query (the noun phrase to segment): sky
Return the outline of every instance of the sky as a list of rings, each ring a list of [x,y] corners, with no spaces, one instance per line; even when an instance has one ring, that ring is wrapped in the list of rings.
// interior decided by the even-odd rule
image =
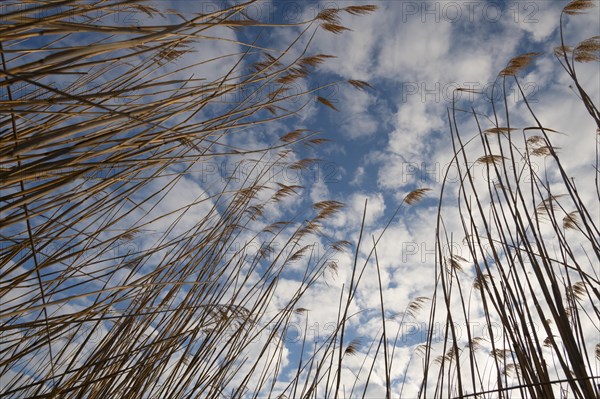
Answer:
[[[451,129],[457,128],[465,140],[480,135],[472,113],[480,115],[481,131],[493,127],[492,104],[504,108],[498,75],[515,55],[533,52],[541,53],[516,76],[534,112],[543,125],[559,132],[553,138],[568,175],[573,176],[596,224],[600,214],[598,199],[593,184],[598,136],[595,125],[573,89],[572,82],[552,52],[560,43],[559,18],[566,1],[307,1],[303,2],[259,0],[245,11],[249,17],[267,23],[292,23],[310,19],[326,8],[338,9],[357,4],[375,4],[379,9],[368,15],[339,14],[348,30],[336,35],[319,28],[314,36],[305,35],[286,57],[298,56],[306,43],[310,54],[332,54],[311,77],[295,81],[298,91],[336,82],[309,93],[307,103],[295,116],[241,131],[225,139],[229,145],[241,148],[262,148],[287,131],[302,129],[319,132],[331,141],[315,147],[298,146],[291,159],[275,167],[266,176],[267,182],[301,186],[297,195],[268,206],[252,227],[256,232],[277,220],[306,219],[312,204],[330,199],[347,205],[323,225],[320,234],[305,243],[316,257],[329,255],[330,243],[343,240],[350,242],[348,251],[333,254],[338,271],[327,271],[295,306],[307,310],[294,314],[284,342],[282,378],[277,387],[283,388],[295,369],[302,350],[300,336],[306,328],[307,342],[323,342],[335,327],[341,290],[347,290],[356,251],[359,268],[367,264],[351,306],[346,343],[360,337],[357,355],[346,358],[343,376],[346,397],[355,381],[359,392],[364,384],[364,359],[373,356],[369,345],[381,335],[379,283],[373,260],[372,243],[375,239],[389,330],[398,333],[392,372],[392,385],[397,397],[416,397],[421,381],[421,362],[414,360],[426,339],[429,303],[413,315],[406,315],[407,306],[417,298],[431,298],[436,286],[436,226],[440,194],[444,191],[443,207],[447,231],[453,234],[452,244],[443,251],[471,259],[458,216],[458,171],[453,169]],[[256,172],[245,165],[240,155],[199,162],[175,182],[168,175],[153,181],[147,192],[160,192],[162,187],[172,187],[149,213],[137,208],[118,224],[124,228],[133,221],[143,224],[145,233],[128,244],[137,250],[155,247],[167,229],[171,238],[191,230],[200,216],[209,212],[215,203],[212,198],[182,212],[186,205],[219,191],[226,182],[234,187]],[[244,30],[217,29],[210,33],[229,40],[209,40],[195,44],[194,51],[175,61],[174,67],[244,50],[243,44],[260,33],[260,44],[273,49],[283,49],[300,34],[301,26],[282,29],[268,28]],[[265,313],[280,311],[298,287],[309,260],[305,258],[287,265]],[[564,19],[565,42],[572,44],[600,34],[600,6],[586,14]],[[513,126],[526,127],[535,125],[514,79],[507,78],[505,103]],[[577,63],[579,80],[597,106],[600,102],[600,78],[596,63]],[[236,62],[228,57],[193,68],[194,75],[211,81]],[[169,6],[185,14],[210,11],[222,3],[166,1],[155,7]],[[370,397],[385,396],[384,370],[380,361],[376,366],[366,394]],[[487,326],[474,297],[473,334],[485,335]],[[472,162],[472,171],[481,193],[487,186],[485,165]],[[413,189],[429,189],[420,202],[410,206],[402,201]],[[598,319],[585,326],[591,346],[600,342]],[[88,305],[85,298],[54,310],[62,315]],[[533,159],[534,171],[544,174],[551,162],[546,157]],[[294,162],[306,157],[320,159],[303,171],[293,168]],[[273,245],[286,251],[285,240],[292,232],[287,229]],[[368,82],[370,87],[359,90],[346,82],[353,79]],[[242,246],[253,240],[253,231],[241,235],[236,243]],[[204,119],[220,111],[219,107],[205,109],[196,117]],[[475,145],[467,148],[471,160],[478,158],[482,150]],[[455,127],[450,124],[449,111],[460,108]],[[356,249],[366,200],[362,245]],[[130,16],[139,24],[152,24],[142,14]],[[255,346],[249,348],[250,353],[259,349],[268,325]],[[473,269],[465,271],[465,281],[474,279]],[[325,97],[337,111],[317,101]],[[131,199],[136,202],[147,193],[142,190]],[[598,273],[597,263],[590,262],[591,273]],[[186,76],[190,71],[177,71],[175,76]],[[171,214],[166,218],[154,220],[155,215]],[[255,269],[250,280],[258,279]],[[157,260],[167,252],[157,252]],[[19,297],[15,291],[8,298]]]

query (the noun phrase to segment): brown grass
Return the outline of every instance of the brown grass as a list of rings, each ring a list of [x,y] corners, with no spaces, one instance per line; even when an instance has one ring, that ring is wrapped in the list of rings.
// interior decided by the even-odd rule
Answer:
[[[238,139],[262,125],[293,116],[313,100],[312,91],[290,94],[290,85],[315,73],[331,56],[311,53],[299,44],[320,28],[337,34],[346,29],[337,20],[338,10],[325,11],[317,18],[289,24],[301,33],[284,48],[262,48],[259,41],[239,42],[227,37],[222,29],[286,29],[286,25],[274,25],[248,19],[245,11],[254,1],[189,15],[136,1],[121,3],[112,1],[66,1],[2,8],[0,88],[8,95],[0,101],[0,154],[2,250],[0,254],[2,356],[0,361],[1,397],[161,397],[242,397],[251,389],[262,395],[274,392],[272,382],[281,377],[281,333],[293,315],[301,311],[294,305],[330,266],[328,253],[313,256],[309,238],[317,239],[319,224],[340,208],[340,204],[315,205],[319,215],[304,222],[268,220],[267,208],[300,192],[302,186],[269,179],[271,169],[281,164],[303,170],[315,159],[297,159],[291,149],[301,142],[313,147],[327,141],[316,133],[299,129],[283,135],[280,142],[251,147],[237,146]],[[163,211],[163,205],[179,196],[176,185],[196,174],[200,165],[216,165],[223,160],[241,160],[227,178],[205,181],[206,192],[173,210]],[[290,302],[276,311],[268,307],[283,269],[292,262],[308,262],[298,291],[289,293]],[[208,59],[197,47],[234,43],[240,49]],[[216,78],[195,75],[197,68],[220,68]],[[365,14],[375,9],[370,6],[348,7],[348,13]],[[336,241],[331,251],[344,250],[348,244]],[[259,242],[259,250],[251,250],[250,242]],[[264,325],[279,326],[267,334]],[[300,55],[293,60],[286,56],[293,52]]]

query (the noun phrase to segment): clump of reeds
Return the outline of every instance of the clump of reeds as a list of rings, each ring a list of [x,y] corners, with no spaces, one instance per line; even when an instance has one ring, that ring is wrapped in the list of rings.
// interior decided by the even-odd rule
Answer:
[[[434,323],[440,313],[444,326],[442,340],[430,335],[427,345],[425,373],[421,393],[422,397],[562,397],[591,398],[600,396],[598,365],[594,355],[600,325],[599,290],[600,238],[597,209],[600,202],[598,157],[589,172],[595,176],[597,194],[591,201],[580,194],[591,186],[581,187],[567,174],[561,155],[552,143],[557,132],[538,119],[528,99],[523,99],[534,125],[524,127],[515,127],[507,104],[493,104],[492,126],[486,130],[482,115],[472,112],[480,134],[467,141],[458,126],[456,107],[449,115],[454,153],[454,164],[459,172],[458,208],[469,260],[443,257],[442,248],[452,244],[452,236],[444,227],[444,220],[454,215],[440,207],[437,230],[437,290],[430,320]],[[563,36],[563,16],[580,14],[595,6],[590,0],[576,0],[566,5],[561,16],[561,44],[554,53],[571,78],[581,101],[596,125],[600,127],[598,108],[578,79],[576,63],[598,61],[598,37],[584,40],[576,46],[566,46]],[[507,79],[513,79],[523,94],[517,75],[539,54],[529,53],[512,59],[498,78],[505,89]],[[486,178],[483,182],[475,177],[475,167],[483,168]],[[534,165],[536,157],[546,158],[541,170]],[[581,137],[580,140],[592,139],[598,145],[597,137]],[[479,154],[475,162],[471,161],[474,152]]]
[[[331,55],[308,53],[311,34],[318,28],[337,34],[347,29],[338,22],[340,13],[367,14],[374,6],[355,6],[325,10],[314,18],[285,25],[250,20],[244,12],[254,1],[192,13],[139,1],[63,1],[2,4],[0,32],[0,180],[2,184],[0,214],[2,248],[0,254],[1,350],[0,372],[2,397],[168,398],[185,397],[235,397],[270,394],[280,373],[282,331],[295,311],[294,305],[328,266],[329,252],[313,259],[306,239],[318,232],[318,224],[339,210],[338,203],[318,203],[314,220],[267,220],[264,209],[300,192],[301,186],[273,179],[270,170],[283,163],[300,170],[312,164],[289,151],[295,144],[320,145],[325,139],[302,129],[284,135],[279,142],[236,140],[254,134],[259,126],[293,116],[311,101],[312,88],[302,92],[290,90],[296,81],[310,77]],[[285,307],[274,310],[268,307],[283,269],[302,258],[307,260],[306,273]],[[167,203],[187,194],[179,191],[203,165],[216,165],[222,161],[234,165],[231,175],[209,179],[191,200],[170,210]],[[285,48],[267,48],[260,40],[246,41],[225,34],[229,28],[259,38],[258,29],[288,29],[299,29],[299,35]],[[214,58],[207,58],[202,51],[225,44],[231,45]],[[357,89],[368,86],[364,81],[350,81]],[[321,103],[333,107],[327,99],[317,98]],[[213,71],[209,78],[197,71]],[[266,333],[266,325],[276,326]]]

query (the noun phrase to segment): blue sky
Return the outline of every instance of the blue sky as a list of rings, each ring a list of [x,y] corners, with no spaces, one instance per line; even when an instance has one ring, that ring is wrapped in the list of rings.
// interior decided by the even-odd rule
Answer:
[[[320,66],[315,77],[297,80],[298,89],[317,87],[325,82],[340,82],[308,95],[308,103],[296,116],[239,132],[222,140],[238,148],[263,148],[285,133],[298,128],[318,131],[332,141],[316,147],[298,146],[291,160],[268,176],[268,182],[303,185],[298,195],[268,207],[265,215],[256,222],[256,231],[274,221],[289,218],[303,220],[312,203],[330,199],[346,203],[346,208],[322,226],[322,235],[314,240],[316,255],[325,255],[331,241],[347,240],[353,244],[349,252],[335,254],[339,269],[318,282],[297,306],[310,310],[293,316],[293,326],[303,326],[308,316],[309,340],[319,340],[331,332],[331,323],[337,319],[337,307],[341,286],[348,281],[365,199],[368,199],[364,236],[369,243],[380,235],[388,222],[395,215],[377,247],[388,313],[402,315],[410,301],[420,297],[430,297],[434,287],[435,218],[443,176],[451,162],[452,151],[447,113],[456,87],[484,90],[483,96],[461,91],[456,107],[492,116],[492,87],[499,87],[498,74],[516,55],[535,51],[542,54],[517,76],[538,116],[546,126],[566,134],[555,136],[568,171],[579,181],[593,180],[596,142],[595,125],[570,87],[570,81],[551,51],[560,44],[558,24],[563,1],[370,1],[379,9],[366,17],[343,14],[342,23],[351,29],[338,35],[319,29],[310,43],[309,52],[336,55]],[[133,245],[136,249],[154,247],[171,225],[173,237],[192,228],[196,217],[211,210],[211,200],[194,207],[178,222],[179,208],[218,191],[235,170],[234,187],[252,172],[250,168],[237,169],[243,157],[231,156],[196,164],[176,183],[166,175],[144,189],[155,192],[173,183],[173,188],[149,215],[137,209],[119,224],[123,227],[140,220],[149,222]],[[359,355],[349,359],[343,377],[353,383],[371,341],[379,338],[380,326],[373,315],[379,305],[377,276],[370,265],[350,310],[358,314],[349,321],[348,343],[354,337],[362,337]],[[177,67],[245,49],[234,40],[249,42],[260,32],[260,45],[283,50],[300,32],[300,27],[283,29],[217,30],[212,33],[231,40],[195,43],[194,51],[165,68]],[[407,317],[402,324],[390,317],[390,328],[400,332],[392,383],[398,391],[403,384],[405,398],[417,394],[420,367],[406,369],[409,360],[425,338],[426,310],[418,318]],[[250,17],[268,23],[290,23],[309,19],[324,9],[364,3],[357,1],[313,1],[301,2],[260,0],[246,11]],[[565,19],[565,42],[573,44],[600,33],[600,7],[585,15]],[[299,284],[307,261],[302,259],[285,272],[268,310],[276,313]],[[514,83],[509,82],[507,104],[516,127],[533,125]],[[578,64],[580,78],[597,105],[600,101],[600,81],[596,63]],[[193,68],[194,76],[213,80],[236,61],[233,56]],[[212,10],[221,3],[180,1],[165,2],[185,14]],[[289,361],[282,375],[295,371],[299,348],[291,332],[283,356]],[[457,127],[468,139],[478,133],[472,116],[460,114]],[[431,188],[424,200],[413,206],[401,206],[403,198],[416,188]],[[369,393],[375,398],[384,392],[381,364],[377,364]],[[594,215],[600,214],[592,187],[583,186],[580,192]],[[321,159],[302,172],[291,168],[292,162],[307,157]],[[448,229],[456,232],[455,242],[461,242],[462,229],[457,218],[447,217]],[[53,310],[64,314],[85,307],[89,298]],[[367,81],[372,87],[360,91],[346,82],[351,79]],[[365,244],[359,251],[359,265],[368,258],[372,245]],[[485,187],[484,167],[473,165],[479,184]],[[220,104],[195,116],[201,118],[220,113]],[[456,213],[456,200],[449,194],[446,204],[449,214]],[[334,111],[315,100],[317,96],[327,98],[339,111]],[[153,23],[142,14],[135,17],[138,24]],[[545,158],[535,160],[540,171],[547,165]],[[467,249],[463,242],[456,247],[467,258]],[[151,221],[157,215],[174,212],[170,217]],[[446,189],[455,195],[458,186],[450,184]],[[483,130],[492,127],[490,120],[483,119]],[[239,238],[245,243],[252,238],[251,232]],[[297,56],[299,46],[291,50],[289,57]],[[588,336],[595,336],[593,325]]]

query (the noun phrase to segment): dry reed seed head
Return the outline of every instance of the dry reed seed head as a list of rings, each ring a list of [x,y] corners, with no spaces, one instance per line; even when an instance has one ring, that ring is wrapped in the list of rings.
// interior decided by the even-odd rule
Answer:
[[[600,343],[597,343],[595,346],[595,356],[597,360],[600,360]]]
[[[503,160],[506,160],[507,158],[500,155],[493,155],[489,154],[491,155],[486,155],[481,157],[476,160],[476,163],[483,164],[501,164]]]
[[[298,229],[297,234],[296,232],[296,237],[298,240],[306,235],[311,234],[320,233],[321,227],[319,223],[315,221],[310,221],[306,220],[304,226]]]
[[[270,234],[275,234],[275,232],[279,232],[281,231],[287,226],[291,224],[291,222],[285,221],[279,221],[269,225],[263,229],[263,232],[272,233]]]
[[[467,344],[469,348],[472,352],[476,352],[480,349],[482,348],[482,342],[485,342],[485,339],[482,337],[473,337]]]
[[[416,317],[417,312],[418,312],[423,309],[424,305],[430,300],[428,299],[430,298],[421,296],[422,297],[418,297],[413,300],[408,304],[406,313],[410,316],[414,318]]]
[[[477,290],[481,290],[485,289],[486,286],[488,281],[492,280],[492,279],[491,275],[487,274],[480,273],[479,275],[475,277],[473,284],[473,288]]]
[[[566,229],[574,229],[579,228],[579,226],[578,211],[574,211],[569,213],[563,218],[563,228]]]
[[[306,224],[306,229],[309,231],[307,232],[315,233],[320,231],[321,225],[318,221],[310,220],[309,220],[305,222]]]
[[[502,373],[508,377],[511,377],[516,376],[520,374],[520,367],[518,364],[512,363],[508,363],[510,364],[506,364],[506,365],[502,371]]]
[[[264,210],[263,212],[264,206],[262,205],[251,205],[245,212],[250,215],[249,216],[250,220],[255,221],[264,214]]]
[[[307,129],[297,129],[293,131],[286,134],[280,138],[280,140],[286,143],[288,143],[296,141],[301,137],[302,137],[304,133],[310,131]]]
[[[570,15],[577,15],[585,13],[589,9],[596,7],[592,0],[574,0],[567,4],[563,9],[563,13]]]
[[[288,157],[288,155],[294,153],[293,150],[289,149],[286,149],[279,151],[277,154],[279,158],[284,159]]]
[[[577,45],[573,51],[575,61],[580,62],[591,62],[600,60],[600,36],[595,36],[581,42]]]
[[[425,355],[430,348],[431,348],[430,345],[426,344],[419,344],[415,349],[415,354],[422,357],[422,356],[426,356]]]
[[[481,89],[477,89],[462,87],[458,87],[460,88],[455,89],[455,91],[462,92],[470,93],[475,94],[484,94],[482,90]]]
[[[429,188],[421,188],[414,190],[405,196],[404,201],[407,205],[412,205],[424,198],[426,193],[432,190]]]
[[[290,256],[288,260],[291,262],[294,262],[301,259],[306,253],[309,249],[313,248],[313,244],[309,244],[302,247]]]
[[[308,71],[300,67],[290,67],[284,75],[276,79],[276,82],[282,84],[288,84],[298,79],[304,78],[304,77],[308,76]]]
[[[271,63],[277,65],[282,65],[280,61],[277,58],[270,54],[265,52],[263,55],[269,63]]]
[[[282,67],[283,65],[282,63],[269,53],[263,53],[264,60],[257,62],[253,64],[253,68],[258,72],[266,72],[270,69],[276,69]]]
[[[331,32],[335,34],[339,34],[345,31],[349,31],[352,30],[342,25],[337,24],[333,23],[325,22],[320,25],[320,27],[327,31]]]
[[[164,18],[166,17],[166,14],[162,12],[158,9],[154,7],[148,5],[136,4],[132,4],[134,5],[129,5],[125,6],[127,10],[128,9],[131,9],[140,11],[147,15],[150,19],[158,15]]]
[[[500,134],[509,133],[513,131],[518,130],[517,128],[499,127],[495,127],[487,129],[482,133],[493,135]]]
[[[316,17],[316,19],[330,23],[335,24],[339,23],[340,19],[338,13],[339,13],[339,9],[329,8],[321,11]]]
[[[555,47],[553,51],[556,56],[560,58],[563,58],[568,54],[573,51],[573,47],[571,46],[563,45],[565,46],[559,46]]]
[[[585,296],[587,291],[585,283],[583,281],[579,281],[574,283],[568,288],[567,292],[567,296],[572,300],[582,300]]]
[[[259,192],[270,187],[263,185],[253,185],[255,186],[248,187],[244,187],[240,189],[236,193],[236,197],[238,196],[242,199],[247,200],[254,199]]]
[[[447,362],[451,362],[457,357],[457,351],[459,356],[462,351],[462,348],[457,348],[456,352],[454,348],[449,348],[445,355],[441,356],[440,357],[440,364]]]
[[[560,149],[560,147],[553,147],[546,145],[535,148],[531,148],[530,155],[535,156],[548,156],[552,154],[552,152],[558,152],[556,151]]]
[[[336,111],[339,111],[329,100],[320,96],[317,96],[317,100],[321,103],[330,108]]]
[[[361,6],[349,6],[344,8],[343,10],[350,14],[355,15],[364,15],[368,14],[377,10],[379,8],[375,5],[363,5]]]
[[[461,262],[459,258],[454,256],[451,256],[446,258],[446,269],[449,274],[452,274],[456,272],[463,272],[463,268],[461,264]]]
[[[296,162],[289,166],[290,169],[295,170],[304,170],[308,168],[310,166],[320,161],[320,159],[314,158],[306,158]]]
[[[505,187],[500,179],[496,180],[495,179],[493,186],[495,189],[501,191],[505,189]]]
[[[315,220],[322,220],[327,218],[340,211],[345,205],[340,202],[331,200],[327,200],[318,203],[312,204],[313,208],[319,211],[318,215],[315,218]]]
[[[551,195],[547,198],[541,201],[536,207],[536,214],[539,216],[543,216],[548,215],[555,212],[559,209],[559,205],[557,199],[561,198],[566,196],[566,194],[560,194],[556,195]]]
[[[526,67],[530,65],[534,58],[542,54],[537,52],[531,52],[524,54],[520,55],[511,59],[507,67],[500,72],[499,76],[515,76],[519,72]]]
[[[565,314],[567,318],[572,319],[573,315],[573,309],[571,305],[570,304],[566,307],[565,308]]]
[[[330,209],[332,208],[336,209],[340,209],[346,206],[342,203],[338,201],[332,200],[326,200],[316,203],[315,203],[311,206],[315,209],[320,210]]]
[[[266,110],[272,115],[278,115],[278,111],[280,111],[284,113],[289,112],[289,110],[283,107],[275,105],[267,105],[263,107]]]
[[[549,336],[545,338],[543,342],[543,346],[549,348],[553,347],[554,339],[555,336]]]
[[[599,61],[600,59],[599,55],[595,53],[587,52],[575,52],[574,55],[574,60],[577,62],[583,63]]]
[[[277,101],[278,97],[282,97],[286,95],[290,89],[290,88],[285,86],[281,86],[279,87],[268,94],[268,98],[272,101]]]
[[[154,57],[154,60],[160,65],[165,65],[166,63],[174,61],[182,56],[187,53],[192,51],[188,43],[192,42],[189,40],[178,40],[170,45],[160,49]]]
[[[348,83],[352,85],[354,87],[361,90],[364,90],[368,88],[372,88],[372,86],[367,82],[361,80],[357,80],[351,79],[352,80],[348,80]]]
[[[341,240],[334,242],[330,245],[333,250],[337,252],[343,252],[352,247],[352,245],[349,241],[345,240]]]
[[[459,255],[454,254],[453,256],[452,254],[452,258],[456,260],[457,261],[466,263],[467,262],[469,261],[465,258]]]
[[[304,187],[300,185],[287,185],[280,183],[276,183],[280,187],[276,192],[273,197],[273,200],[278,201],[279,201],[285,197],[287,197],[293,195],[298,195],[299,193]]]
[[[331,261],[327,262],[327,268],[332,271],[335,275],[337,275],[339,267],[337,261]]]
[[[504,362],[512,353],[512,351],[508,349],[495,349],[491,351],[489,355],[497,360]]]
[[[335,56],[324,54],[319,54],[311,56],[310,56],[300,59],[298,63],[303,67],[315,67],[323,63],[328,59],[332,58],[336,58]]]
[[[127,231],[120,235],[119,239],[126,241],[130,241],[134,239],[140,232],[139,229],[135,229],[134,227],[134,229]]]
[[[314,139],[310,139],[303,142],[304,145],[309,147],[316,146],[320,145],[327,142],[331,142],[331,140],[326,138],[312,138]]]
[[[362,344],[360,338],[354,338],[350,343],[344,351],[344,355],[349,355],[353,356],[357,354],[358,350]]]
[[[260,259],[268,259],[271,255],[276,253],[276,249],[271,246],[272,245],[267,244],[263,244],[259,249],[257,256]]]
[[[532,145],[536,145],[542,143],[546,143],[546,141],[544,137],[536,135],[537,136],[532,136],[526,139],[527,144]]]

